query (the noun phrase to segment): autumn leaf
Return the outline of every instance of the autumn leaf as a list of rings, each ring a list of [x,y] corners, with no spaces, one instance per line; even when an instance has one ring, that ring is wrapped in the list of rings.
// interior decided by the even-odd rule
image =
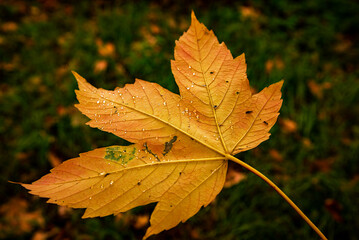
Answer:
[[[76,91],[79,102],[76,106],[81,112],[91,119],[87,124],[118,136],[134,144],[127,146],[111,146],[80,154],[78,158],[71,159],[52,169],[51,173],[31,184],[21,184],[33,194],[42,197],[49,198],[48,202],[75,208],[86,208],[83,218],[102,216],[121,213],[138,206],[153,203],[157,203],[150,219],[150,225],[144,239],[185,221],[198,212],[200,208],[211,203],[223,187],[226,177],[228,160],[235,161],[258,175],[256,170],[233,156],[238,153],[252,149],[270,137],[269,131],[276,122],[282,102],[280,90],[283,82],[278,82],[253,95],[246,75],[246,66],[244,54],[234,59],[224,43],[219,43],[214,33],[201,24],[192,12],[192,22],[190,27],[176,43],[174,58],[171,62],[172,71],[180,91],[180,95],[175,94],[156,84],[137,79],[134,84],[129,84],[111,91],[95,88],[74,71],[80,89]]]

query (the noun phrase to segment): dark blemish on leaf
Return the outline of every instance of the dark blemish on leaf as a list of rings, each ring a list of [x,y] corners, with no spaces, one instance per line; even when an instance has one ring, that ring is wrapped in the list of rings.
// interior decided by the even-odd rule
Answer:
[[[160,161],[160,159],[159,159],[157,154],[155,154],[148,148],[147,143],[146,141],[143,145],[145,147],[145,151],[149,153],[155,157],[157,161]]]
[[[265,121],[262,122],[266,125],[267,125],[269,124]]]
[[[118,109],[116,108],[118,107],[114,106],[115,110],[114,114],[117,114]]]
[[[110,174],[108,173],[107,173],[103,176],[106,177]]]
[[[177,140],[177,136],[174,136],[170,141],[165,143],[165,147],[163,153],[164,156],[172,149],[173,145],[173,143]]]
[[[214,71],[211,71],[210,74],[214,74]]]
[[[216,105],[214,105],[214,109],[217,109],[219,107]]]
[[[141,185],[141,181],[138,181],[137,185]]]
[[[173,207],[171,204],[170,207]]]
[[[226,79],[226,83],[229,83],[228,79],[227,81]]]
[[[237,90],[236,94],[238,95],[239,93]]]
[[[254,111],[247,111],[244,113],[249,114],[253,112]]]
[[[182,172],[179,172],[179,175],[182,175]]]

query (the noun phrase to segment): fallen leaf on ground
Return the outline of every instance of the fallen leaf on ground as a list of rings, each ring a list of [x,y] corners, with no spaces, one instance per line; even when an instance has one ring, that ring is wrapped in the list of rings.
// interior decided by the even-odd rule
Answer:
[[[36,226],[44,226],[44,219],[40,210],[33,211],[29,211],[29,206],[28,202],[24,199],[15,197],[16,198],[9,199],[11,200],[0,207],[0,214],[2,217],[2,221],[0,224],[0,238],[3,233],[9,233],[17,235],[19,234],[31,232]]]
[[[136,222],[135,220],[134,227],[135,229],[139,229],[143,228],[148,224],[149,220],[149,215],[145,214],[146,215],[141,215],[136,217]]]
[[[274,149],[270,149],[269,152],[269,153],[272,158],[273,159],[278,162],[282,162],[283,160],[283,158],[281,154],[278,150]]]
[[[308,82],[308,86],[312,94],[316,96],[317,98],[322,99],[323,97],[323,91],[331,88],[332,86],[333,85],[329,82],[325,82],[321,84],[314,82],[316,81],[311,80]]]
[[[100,73],[106,70],[108,65],[108,62],[105,60],[99,60],[95,62],[94,67],[94,73]]]
[[[238,183],[244,179],[246,178],[246,174],[242,172],[236,170],[232,168],[229,168],[227,173],[226,180],[224,186],[226,188],[228,188]]]
[[[98,39],[97,38],[96,43],[98,50],[99,55],[105,57],[114,56],[115,52],[115,46],[114,44],[109,42],[107,43],[102,43],[104,42],[100,39]]]
[[[297,131],[297,123],[294,121],[290,119],[284,118],[286,119],[280,119],[280,124],[285,132],[289,133],[293,133]]]
[[[283,60],[277,57],[277,58],[269,60],[265,63],[266,72],[268,73],[272,72],[273,69],[283,70],[284,68],[284,64]]]

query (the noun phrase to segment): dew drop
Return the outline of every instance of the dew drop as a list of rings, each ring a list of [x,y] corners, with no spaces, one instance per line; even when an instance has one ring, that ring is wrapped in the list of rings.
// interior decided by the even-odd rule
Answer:
[[[97,103],[99,104],[100,102],[98,99]]]
[[[191,69],[193,67],[190,66],[187,68]]]
[[[195,75],[194,71],[193,74],[194,75]]]
[[[93,197],[89,197],[89,200],[93,199],[91,198]]]
[[[163,102],[163,105],[166,106],[166,102]]]
[[[115,181],[111,180],[110,184],[111,186],[114,182]]]
[[[100,187],[102,190],[104,187],[104,185],[102,183]]]
[[[144,132],[145,130],[143,127],[142,131]]]
[[[191,88],[187,87],[187,91],[188,90]]]
[[[103,104],[104,103],[107,101],[103,100]]]
[[[105,175],[105,172],[100,172],[99,175],[101,176]]]

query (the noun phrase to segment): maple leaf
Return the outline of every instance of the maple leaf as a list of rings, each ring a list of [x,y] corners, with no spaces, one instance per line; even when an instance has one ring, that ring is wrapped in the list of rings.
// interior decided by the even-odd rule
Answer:
[[[71,159],[56,167],[47,175],[31,184],[21,184],[33,194],[48,198],[48,202],[75,208],[86,208],[83,218],[102,216],[121,213],[138,206],[156,202],[157,204],[150,219],[151,226],[147,229],[144,239],[185,221],[198,212],[201,207],[209,204],[222,189],[226,178],[228,160],[232,160],[240,164],[267,181],[278,193],[282,194],[270,180],[245,163],[233,156],[238,153],[254,148],[270,137],[269,131],[276,122],[282,102],[281,93],[282,81],[269,86],[257,94],[252,95],[246,73],[246,66],[244,54],[234,59],[224,43],[219,43],[214,33],[201,24],[192,12],[192,22],[190,27],[176,43],[175,52],[175,60],[171,60],[172,71],[180,91],[180,95],[175,94],[156,84],[137,79],[134,84],[129,84],[111,91],[95,88],[74,71],[80,89],[76,91],[79,102],[76,106],[81,112],[91,119],[87,124],[91,126],[116,135],[134,144],[127,146],[111,146],[80,154],[78,158]]]

